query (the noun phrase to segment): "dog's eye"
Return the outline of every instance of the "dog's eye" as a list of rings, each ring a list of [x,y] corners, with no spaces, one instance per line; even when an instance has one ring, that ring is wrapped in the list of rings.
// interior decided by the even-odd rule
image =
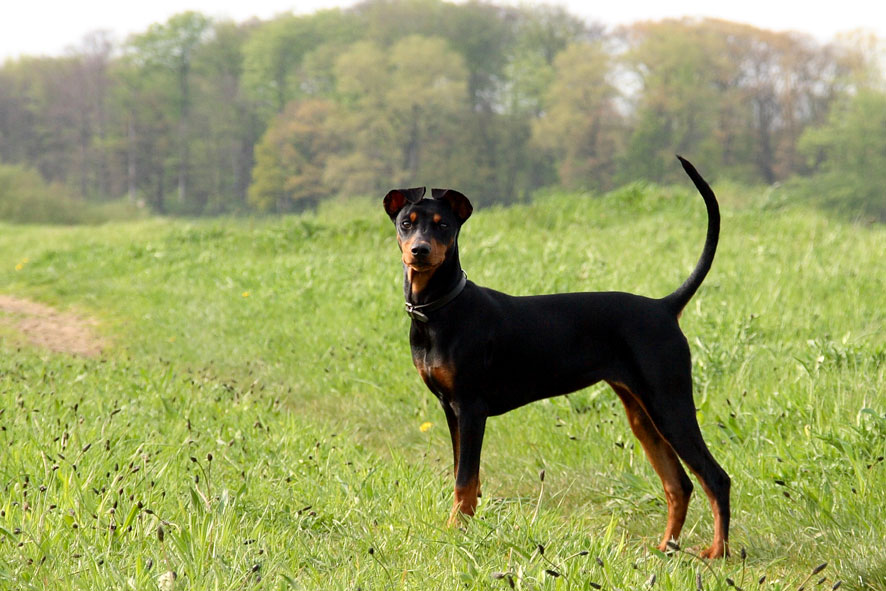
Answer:
[[[438,226],[440,229],[447,229],[449,226],[450,225],[444,222],[440,222],[439,221]]]
[[[412,226],[412,222],[408,220],[403,220],[400,224],[400,225],[402,229],[407,230],[411,228]]]

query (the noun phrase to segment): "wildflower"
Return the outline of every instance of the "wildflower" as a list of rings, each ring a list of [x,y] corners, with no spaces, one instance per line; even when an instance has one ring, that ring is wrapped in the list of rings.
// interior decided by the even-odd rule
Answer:
[[[425,421],[427,422],[423,422],[420,426],[420,431],[424,433],[425,432],[432,428],[433,424],[430,422]]]
[[[243,298],[247,298],[250,296],[250,292],[249,291],[245,291],[241,294]]]

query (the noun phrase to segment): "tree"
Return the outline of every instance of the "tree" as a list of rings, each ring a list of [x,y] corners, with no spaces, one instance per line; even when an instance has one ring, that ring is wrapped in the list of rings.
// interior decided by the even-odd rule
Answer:
[[[806,127],[823,123],[835,96],[840,93],[845,71],[833,47],[820,45],[809,36],[793,33],[777,33],[735,24],[716,21],[717,29],[730,33],[727,38],[739,71],[733,87],[748,108],[753,152],[749,159],[755,164],[759,177],[768,184],[783,179],[802,170],[803,160],[797,151],[797,142]]]
[[[590,24],[571,14],[563,7],[545,4],[527,6],[522,9],[517,17],[517,31],[520,53],[533,52],[541,56],[551,66],[558,54],[573,44],[582,42],[589,43],[602,40],[604,36],[604,26],[597,24]]]
[[[676,172],[670,162],[674,151],[697,155],[697,159],[715,163],[735,177],[772,183],[799,171],[803,164],[796,151],[796,142],[806,126],[822,122],[833,99],[840,94],[845,71],[837,52],[831,46],[820,46],[809,37],[792,33],[776,33],[725,21],[685,19],[633,24],[623,34],[628,48],[624,61],[640,83],[632,114],[633,130],[623,166],[625,180],[632,171],[653,180],[670,180]]]
[[[0,162],[13,163],[27,163],[31,166],[35,166],[35,158],[41,147],[33,145],[37,142],[35,131],[44,113],[42,109],[34,109],[31,86],[30,74],[33,70],[27,67],[33,58],[22,58],[16,62],[8,61],[0,71]]]
[[[131,38],[120,52],[103,34],[94,34],[62,58],[24,58],[0,64],[0,159],[37,170],[46,181],[63,183],[71,194],[97,201],[122,195],[164,214],[213,214],[246,210],[292,211],[336,193],[375,193],[394,185],[437,184],[460,188],[481,204],[525,199],[537,187],[555,185],[604,189],[638,177],[656,181],[678,180],[672,153],[691,155],[717,174],[743,181],[772,182],[813,171],[822,176],[834,150],[837,124],[826,116],[836,100],[882,89],[882,44],[857,34],[831,47],[803,36],[710,19],[635,23],[614,36],[556,6],[505,6],[481,0],[365,0],[352,8],[242,23],[214,22],[199,13],[182,13]],[[839,114],[869,108],[840,101]],[[799,152],[798,140],[810,126],[817,130]]]
[[[72,86],[75,101],[73,106],[77,113],[79,121],[78,126],[77,176],[79,177],[79,193],[84,196],[95,196],[102,199],[108,199],[111,195],[111,177],[109,167],[108,139],[110,120],[108,101],[111,82],[110,73],[113,46],[109,33],[105,31],[100,31],[85,36],[81,45],[74,53],[76,73]]]
[[[256,162],[253,172],[253,181],[248,193],[249,203],[258,210],[264,212],[286,212],[303,208],[333,194],[336,189],[324,183],[324,170],[327,160],[337,148],[337,140],[328,122],[337,108],[328,100],[314,99],[291,102],[283,113],[277,116],[256,148]]]
[[[856,94],[838,103],[824,125],[806,130],[799,143],[800,152],[806,156],[815,173],[806,188],[816,195],[815,199],[857,214],[865,213],[886,222],[886,198],[883,193],[886,181],[886,93],[870,89],[863,89]]]
[[[168,162],[172,159],[174,127],[174,121],[171,115],[174,91],[168,82],[167,72],[154,68],[146,68],[138,57],[131,53],[124,56],[115,63],[111,74],[115,82],[111,100],[116,116],[114,135],[114,149],[119,155],[126,173],[126,191],[131,202],[136,203],[142,200],[158,213],[167,213]]]
[[[6,69],[11,84],[20,98],[13,116],[22,118],[9,120],[6,133],[12,141],[20,141],[21,145],[8,150],[11,154],[10,162],[21,163],[38,170],[48,182],[67,182],[69,173],[77,169],[75,156],[78,152],[80,119],[79,103],[77,99],[77,64],[74,58],[41,58],[24,58]]]
[[[847,75],[849,88],[856,89],[866,89],[886,91],[886,38],[882,38],[867,30],[856,30],[838,36],[834,48]]]
[[[244,45],[244,75],[243,84],[246,95],[257,104],[262,121],[268,122],[275,115],[282,112],[290,101],[303,97],[306,89],[302,88],[304,81],[302,69],[306,56],[324,44],[333,43],[343,46],[361,38],[360,27],[355,16],[336,9],[317,12],[306,16],[282,15],[257,27]]]
[[[391,48],[389,57],[391,70],[390,86],[386,90],[386,102],[402,145],[402,178],[394,180],[405,181],[432,173],[444,162],[428,162],[426,152],[434,153],[444,135],[451,130],[451,118],[465,112],[468,106],[467,82],[468,74],[461,57],[451,50],[446,42],[439,38],[429,38],[412,35],[401,40]]]
[[[244,43],[254,32],[254,27],[238,25],[232,22],[216,22],[212,28],[212,35],[195,51],[193,92],[196,99],[193,112],[191,142],[192,164],[191,183],[196,202],[204,202],[203,211],[207,213],[238,211],[245,208],[251,171],[254,163],[253,150],[263,128],[254,103],[243,91],[244,60],[242,50]]]
[[[341,107],[338,117],[330,122],[334,133],[345,140],[339,152],[329,157],[325,167],[324,182],[330,186],[335,186],[344,194],[366,194],[378,192],[392,179],[396,169],[396,156],[399,151],[398,138],[385,103],[390,76],[386,53],[373,42],[363,41],[354,44],[337,58],[334,68],[336,84],[336,94]]]
[[[451,157],[466,148],[460,142],[460,126],[470,109],[467,94],[467,71],[460,55],[451,50],[443,39],[411,35],[400,40],[387,51],[370,42],[359,42],[338,57],[335,69],[338,95],[344,108],[336,123],[338,136],[349,140],[342,153],[330,158],[325,176],[327,184],[340,187],[347,193],[367,193],[406,183],[443,181],[464,178],[468,172]]]
[[[555,77],[545,100],[544,114],[534,124],[532,138],[533,143],[550,154],[558,164],[559,180],[564,186],[572,188],[585,187],[609,189],[613,175],[620,128],[619,117],[614,105],[617,90],[607,81],[610,73],[609,57],[600,44],[576,43],[559,53],[554,62]]]
[[[727,86],[729,61],[721,39],[690,21],[669,20],[656,23],[636,23],[625,30],[624,35],[629,48],[623,59],[640,85],[634,97],[631,134],[620,167],[619,182],[639,177],[659,181],[676,178],[677,173],[672,164],[674,152],[693,155],[699,161],[720,162],[717,143],[713,140],[720,89]]]
[[[141,66],[142,70],[166,73],[175,90],[174,95],[174,110],[173,117],[177,131],[176,145],[178,154],[177,171],[177,184],[179,204],[185,204],[187,200],[188,186],[188,177],[190,170],[190,141],[189,130],[192,104],[191,95],[192,62],[195,51],[204,40],[212,22],[209,18],[199,13],[189,11],[171,17],[165,24],[152,24],[146,32],[133,38],[130,43],[135,62]]]

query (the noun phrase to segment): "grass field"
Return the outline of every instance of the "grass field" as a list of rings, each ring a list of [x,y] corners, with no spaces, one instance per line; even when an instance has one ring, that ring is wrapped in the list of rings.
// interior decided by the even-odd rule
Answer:
[[[706,441],[733,480],[732,558],[705,564],[690,553],[711,540],[711,513],[698,486],[678,553],[667,557],[652,549],[665,526],[665,504],[658,480],[630,433],[616,395],[601,386],[520,409],[489,421],[481,472],[484,494],[477,517],[460,530],[444,527],[451,502],[451,455],[443,414],[411,366],[397,247],[379,201],[334,202],[309,215],[272,220],[148,221],[73,228],[0,226],[0,293],[35,300],[97,321],[105,352],[94,359],[44,351],[27,343],[10,312],[0,317],[0,589],[693,589],[886,590],[886,227],[848,224],[768,196],[722,187],[723,231],[714,269],[680,321],[693,349],[697,408]],[[478,211],[461,232],[461,261],[473,281],[515,294],[586,290],[621,290],[665,296],[685,278],[701,250],[705,227],[703,201],[689,189],[652,189],[634,185],[601,198],[550,194],[530,205]]]

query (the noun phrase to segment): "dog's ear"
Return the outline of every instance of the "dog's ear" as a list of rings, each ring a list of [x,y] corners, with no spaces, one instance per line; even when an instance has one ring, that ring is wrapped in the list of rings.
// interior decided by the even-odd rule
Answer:
[[[466,196],[459,192],[451,189],[444,189],[432,188],[432,196],[434,199],[446,201],[449,205],[461,223],[463,223],[469,218],[472,213],[473,209],[472,205]]]
[[[426,187],[417,187],[406,189],[395,189],[388,192],[384,199],[384,207],[386,212],[393,221],[401,209],[408,203],[416,203],[422,199],[426,191]]]

